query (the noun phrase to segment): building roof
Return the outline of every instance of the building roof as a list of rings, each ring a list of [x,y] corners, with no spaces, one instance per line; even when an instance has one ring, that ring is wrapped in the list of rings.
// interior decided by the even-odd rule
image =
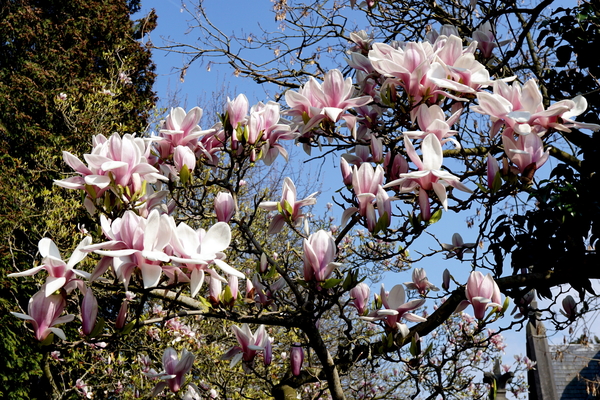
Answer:
[[[552,359],[551,363],[552,367],[557,395],[559,400],[577,400],[600,399],[600,345],[567,344],[569,345],[553,345],[549,346]]]

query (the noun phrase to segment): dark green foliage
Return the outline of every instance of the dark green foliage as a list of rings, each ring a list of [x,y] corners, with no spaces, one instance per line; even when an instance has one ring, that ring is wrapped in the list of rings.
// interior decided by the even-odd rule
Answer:
[[[13,399],[48,398],[42,371],[42,354],[23,322],[10,315],[8,311],[19,311],[17,304],[26,312],[28,300],[36,290],[30,279],[29,286],[21,280],[6,278],[6,274],[31,268],[36,260],[37,242],[44,236],[51,237],[63,251],[73,248],[81,237],[77,233],[77,222],[86,221],[86,215],[82,214],[78,194],[52,187],[53,179],[62,179],[67,168],[62,160],[62,149],[79,155],[89,149],[92,135],[101,133],[107,136],[116,131],[133,133],[145,130],[148,113],[156,103],[152,88],[154,75],[149,51],[134,39],[134,23],[129,19],[130,13],[139,10],[140,0],[71,0],[16,0],[0,2],[0,323],[0,371],[0,398]],[[152,30],[156,24],[156,15],[152,13],[138,26],[137,37]],[[65,93],[68,97],[61,101],[59,93]],[[105,88],[115,95],[106,94]]]

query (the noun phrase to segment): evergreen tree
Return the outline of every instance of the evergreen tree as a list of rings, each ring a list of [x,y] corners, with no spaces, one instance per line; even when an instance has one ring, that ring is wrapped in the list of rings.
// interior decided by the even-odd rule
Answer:
[[[44,382],[44,359],[29,341],[21,342],[26,330],[7,311],[14,311],[15,297],[25,310],[34,289],[20,284],[18,290],[14,279],[6,278],[8,273],[31,268],[37,249],[37,241],[47,234],[68,248],[78,239],[71,234],[76,218],[85,218],[74,205],[79,201],[65,191],[52,189],[53,179],[59,179],[64,168],[60,149],[78,153],[89,146],[91,135],[116,131],[132,133],[142,131],[156,99],[152,90],[155,74],[149,51],[137,41],[156,26],[156,16],[153,12],[134,26],[129,15],[139,10],[139,0],[82,1],[41,0],[11,0],[0,3],[0,239],[0,337],[1,369],[0,398],[46,398],[49,389]]]

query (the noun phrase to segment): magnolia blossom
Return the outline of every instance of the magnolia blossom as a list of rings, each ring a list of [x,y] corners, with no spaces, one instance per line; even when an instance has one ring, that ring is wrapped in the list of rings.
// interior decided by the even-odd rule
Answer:
[[[484,58],[490,58],[492,54],[493,49],[499,46],[503,46],[513,41],[511,40],[506,40],[497,42],[493,27],[489,21],[486,21],[477,28],[473,33],[473,40],[477,42],[477,47],[481,52]]]
[[[561,313],[566,316],[569,320],[574,321],[577,315],[577,304],[573,297],[571,295],[567,295],[562,301],[562,308]]]
[[[404,324],[399,322],[401,318],[405,319],[412,322],[423,322],[427,319],[409,312],[420,307],[425,303],[425,299],[411,300],[407,302],[404,288],[400,285],[395,285],[389,293],[385,291],[384,285],[382,283],[380,294],[380,299],[384,309],[374,311],[365,317],[359,318],[369,321],[385,320],[387,326],[394,331],[399,331],[404,336],[409,335],[408,327]]]
[[[152,140],[157,148],[160,158],[166,160],[169,156],[173,154],[174,148],[178,146],[186,146],[190,147],[194,150],[198,142],[198,139],[208,134],[213,133],[214,129],[202,130],[198,125],[203,113],[202,108],[196,107],[187,112],[181,107],[172,108],[170,113],[162,123],[158,136],[152,136]]]
[[[525,172],[532,164],[534,171],[540,168],[547,160],[549,156],[549,150],[544,151],[544,144],[541,138],[536,135],[529,135],[521,136],[517,139],[515,139],[511,136],[502,135],[502,140],[507,157],[515,164],[521,173]]]
[[[442,144],[450,141],[454,144],[456,148],[461,148],[460,144],[452,137],[458,132],[449,128],[457,122],[463,109],[456,110],[451,117],[446,120],[444,112],[438,105],[427,106],[426,104],[421,104],[416,110],[416,117],[421,131],[409,131],[405,132],[406,136],[412,139],[423,139],[429,134],[434,134]]]
[[[131,211],[126,211],[123,216],[111,222],[103,214],[100,219],[103,232],[109,241],[85,247],[85,251],[92,251],[98,254],[112,259],[112,265],[119,280],[123,282],[126,288],[133,273],[136,268],[140,270],[145,288],[153,287],[157,285],[160,279],[162,270],[161,263],[170,261],[169,256],[163,251],[173,235],[172,226],[174,222],[168,221],[173,218],[159,213],[155,208],[147,218],[143,218]],[[102,268],[107,268],[107,264],[100,264],[92,276],[97,277],[103,273]]]
[[[473,251],[472,249],[476,247],[477,243],[464,243],[463,239],[459,233],[454,233],[452,237],[452,244],[447,244],[443,243],[442,248],[447,251],[450,252],[447,258],[452,258],[455,254],[457,258],[462,261],[464,253],[472,253]]]
[[[292,372],[294,376],[299,376],[302,366],[304,358],[304,351],[299,343],[294,343],[291,348],[290,355],[290,360]]]
[[[72,254],[68,262],[64,262],[58,249],[52,240],[48,238],[43,238],[39,241],[38,246],[39,251],[43,259],[41,265],[22,272],[9,274],[8,277],[12,277],[31,276],[42,270],[46,270],[49,273],[44,286],[46,297],[64,287],[68,291],[72,290],[74,286],[78,286],[83,290],[83,282],[76,277],[82,277],[89,278],[91,274],[72,268],[78,263],[84,259],[88,254],[82,250],[92,242],[91,237],[86,236],[79,244]]]
[[[241,279],[245,278],[244,274],[229,265],[224,261],[225,257],[224,250],[228,248],[231,240],[231,229],[225,222],[218,222],[207,231],[203,229],[194,230],[186,224],[180,223],[174,230],[174,234],[170,243],[173,254],[169,260],[179,263],[187,268],[191,272],[190,279],[190,288],[192,297],[196,296],[204,281],[204,272],[210,273],[211,279],[228,282],[220,276],[209,266],[213,263],[225,273],[229,275],[234,275]]]
[[[359,315],[363,315],[367,314],[369,297],[370,293],[370,289],[368,285],[363,282],[356,284],[356,286],[350,290],[350,296],[352,300],[352,304],[357,310]]]
[[[215,197],[214,202],[214,206],[215,212],[217,216],[217,220],[220,222],[228,223],[235,213],[236,211],[236,207],[235,202],[231,193],[227,192],[219,192]]]
[[[467,300],[465,300],[458,306],[457,311],[462,311],[470,304],[474,307],[474,317],[481,320],[485,318],[485,312],[488,307],[492,307],[499,309],[502,307],[501,302],[502,304],[500,289],[492,277],[489,273],[484,277],[480,271],[472,271],[466,285],[465,292]]]
[[[520,135],[527,135],[531,133],[542,136],[550,129],[569,132],[571,127],[583,129],[598,130],[600,126],[593,124],[587,124],[574,121],[572,119],[587,110],[587,102],[583,96],[578,96],[571,100],[562,100],[545,109],[543,102],[543,97],[535,80],[531,79],[522,86],[516,81],[510,86],[504,81],[494,81],[493,93],[483,92],[478,92],[477,97],[479,105],[471,107],[473,111],[490,116],[493,123],[492,130],[492,137],[496,134],[504,124],[509,128],[504,130],[504,135],[509,136],[514,132]]]
[[[259,326],[255,333],[252,332],[247,324],[243,324],[241,329],[237,325],[232,325],[232,329],[240,346],[234,346],[221,357],[225,360],[231,360],[230,367],[234,367],[242,359],[244,369],[247,370],[248,366],[252,366],[255,358],[258,352],[263,352],[263,357],[264,365],[270,365],[272,358],[272,345],[273,339],[267,335],[264,324]]]
[[[240,94],[233,100],[227,99],[227,111],[229,119],[230,124],[234,130],[245,123],[249,107],[249,103],[247,98],[244,94]]]
[[[414,268],[412,275],[412,282],[408,282],[404,283],[407,289],[412,290],[416,290],[421,295],[425,295],[429,290],[437,291],[439,290],[436,286],[429,282],[424,269],[420,268]]]
[[[96,322],[97,315],[98,311],[98,303],[96,298],[93,293],[92,289],[88,287],[86,289],[84,297],[81,306],[82,330],[84,335],[90,335],[94,329]]]
[[[349,126],[354,126],[355,117],[344,113],[350,108],[364,106],[372,101],[371,96],[353,97],[355,90],[351,78],[344,78],[341,72],[337,68],[327,72],[322,85],[312,78],[296,92],[292,90],[287,91],[285,95],[286,102],[291,108],[286,114],[293,116],[295,121],[303,125],[303,132],[309,131],[315,127],[321,121],[325,119],[334,122],[344,119]]]
[[[334,262],[337,252],[337,248],[335,241],[330,233],[320,229],[319,231],[309,236],[309,238],[304,240],[303,247],[304,251],[303,258],[304,263],[303,272],[305,281],[310,281],[314,280],[321,282],[329,278],[334,269],[338,268],[342,264]]]
[[[63,340],[67,340],[64,332],[59,328],[55,328],[55,326],[61,324],[72,321],[75,316],[71,314],[61,316],[66,304],[66,300],[63,294],[58,294],[46,295],[44,286],[43,288],[31,298],[28,305],[28,314],[24,314],[15,312],[10,312],[16,317],[30,321],[33,327],[35,336],[38,341],[44,341],[50,333],[54,333]]]
[[[152,393],[152,397],[158,395],[167,385],[171,391],[175,393],[179,391],[182,387],[184,382],[185,376],[190,370],[192,368],[195,358],[194,354],[184,349],[180,355],[178,355],[176,350],[169,346],[163,353],[162,362],[164,371],[158,374],[153,372],[152,370],[145,375],[152,378],[157,378],[163,381],[156,385]]]
[[[303,200],[297,200],[297,193],[296,188],[292,180],[288,176],[284,180],[281,200],[278,202],[269,201],[260,203],[258,206],[268,211],[278,211],[279,213],[272,220],[268,229],[268,234],[275,234],[280,232],[286,221],[296,227],[301,225],[305,215],[301,213],[300,208],[304,206],[316,204],[316,198],[317,192],[313,193]]]
[[[404,193],[412,191],[418,188],[419,192],[419,202],[424,220],[429,220],[430,216],[429,196],[428,191],[433,190],[446,211],[448,206],[447,201],[446,185],[449,185],[460,190],[470,193],[472,191],[460,182],[459,178],[441,169],[443,160],[443,157],[441,144],[434,134],[430,134],[425,137],[421,144],[423,159],[419,158],[411,141],[405,138],[405,142],[408,156],[417,167],[418,171],[402,174],[400,179],[388,183],[384,187],[388,187],[401,186],[400,191]]]

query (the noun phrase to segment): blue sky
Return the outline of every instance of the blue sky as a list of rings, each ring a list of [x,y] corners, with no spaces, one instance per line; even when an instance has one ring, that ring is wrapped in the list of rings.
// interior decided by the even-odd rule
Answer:
[[[251,102],[269,100],[269,92],[247,79],[236,77],[229,66],[212,66],[209,72],[206,64],[194,63],[188,70],[182,83],[180,79],[179,69],[188,61],[183,55],[154,50],[153,54],[158,74],[155,90],[165,105],[164,101],[176,93],[178,104],[187,109],[197,106],[203,107],[200,101],[225,86],[229,85],[229,97],[233,97],[238,93],[245,93]],[[258,22],[268,30],[275,30],[277,25],[271,12],[272,3],[268,0],[253,1],[243,0],[205,0],[209,15],[215,24],[227,34],[235,33],[240,36],[259,31],[257,27]],[[142,4],[142,15],[154,8],[158,15],[158,28],[149,35],[155,46],[161,46],[170,41],[189,43],[194,43],[199,33],[188,29],[188,21],[192,18],[177,0],[144,0]],[[446,212],[440,222],[432,226],[432,231],[442,242],[450,243],[453,232],[460,232],[467,243],[476,240],[476,231],[468,228],[465,218],[476,211],[455,215]],[[440,287],[442,271],[447,267],[459,281],[465,282],[470,271],[470,266],[455,259],[445,260],[441,254],[417,266],[425,268],[432,282]],[[525,353],[524,344],[525,332],[510,332],[504,335],[508,346],[506,355],[503,361],[508,364],[512,364],[514,354]],[[389,291],[394,284],[410,281],[410,271],[401,275],[386,275],[384,282]],[[426,235],[412,247],[425,252],[438,247],[437,243]],[[331,190],[337,189],[337,182],[328,185],[326,178],[323,187],[324,192],[318,201],[322,206],[331,201]],[[326,175],[331,172],[337,180],[338,172],[331,163],[326,166]],[[550,340],[556,343],[562,342],[562,335]]]

